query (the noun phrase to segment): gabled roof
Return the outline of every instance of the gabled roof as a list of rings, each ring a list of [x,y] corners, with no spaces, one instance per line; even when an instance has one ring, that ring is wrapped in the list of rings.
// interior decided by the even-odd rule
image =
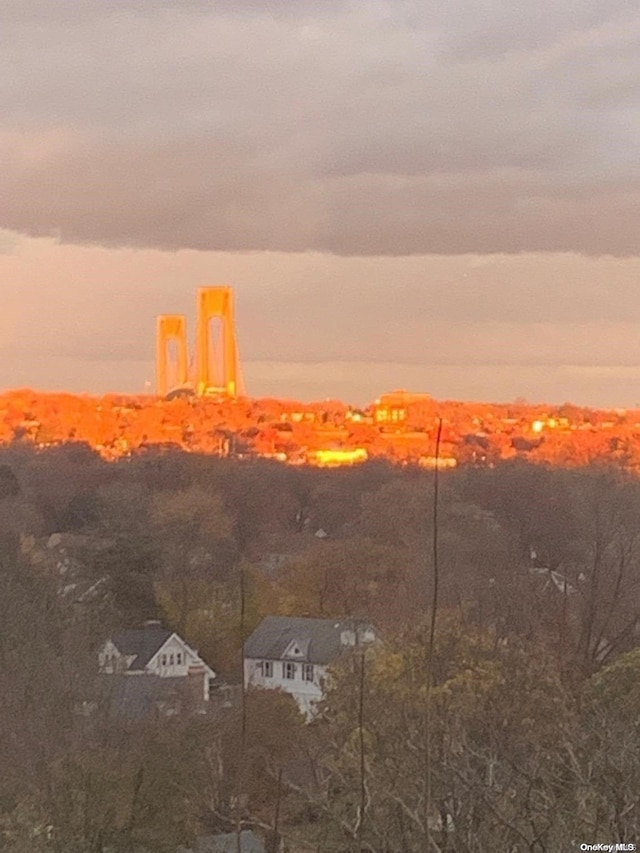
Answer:
[[[142,671],[156,653],[172,635],[172,632],[155,625],[137,629],[129,629],[121,632],[111,637],[113,643],[121,654],[128,656],[135,656],[128,671]]]
[[[264,619],[246,641],[244,653],[246,658],[280,660],[293,642],[299,643],[299,647],[305,654],[297,659],[316,664],[327,664],[339,658],[347,649],[341,640],[341,632],[354,630],[355,620],[319,619],[269,616]]]
[[[110,717],[133,721],[140,720],[150,714],[155,713],[161,703],[180,709],[182,700],[186,697],[184,686],[175,682],[183,680],[166,679],[150,675],[132,678],[125,675],[102,675],[98,681],[98,694]]]

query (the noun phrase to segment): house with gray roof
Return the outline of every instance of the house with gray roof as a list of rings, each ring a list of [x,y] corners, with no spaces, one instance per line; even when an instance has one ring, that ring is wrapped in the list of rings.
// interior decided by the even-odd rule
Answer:
[[[154,703],[154,696],[175,695],[187,687],[197,705],[208,702],[215,673],[179,635],[164,628],[157,621],[149,621],[141,628],[124,630],[113,634],[104,644],[98,653],[99,674],[113,678],[113,695],[136,697],[137,704]],[[134,685],[130,682],[131,678],[141,682]]]
[[[317,704],[324,697],[328,668],[359,645],[371,643],[376,637],[371,625],[352,619],[320,619],[270,616],[265,618],[247,640],[244,649],[244,671],[245,687],[253,686],[265,689],[278,689],[291,695],[308,719],[314,715]]]
[[[133,723],[149,718],[155,718],[185,713],[202,708],[202,699],[198,700],[187,679],[169,679],[147,674],[143,677],[133,678],[118,674],[101,674],[98,679],[96,693],[97,704],[89,707],[94,712],[98,706],[111,718],[116,718],[122,722]]]

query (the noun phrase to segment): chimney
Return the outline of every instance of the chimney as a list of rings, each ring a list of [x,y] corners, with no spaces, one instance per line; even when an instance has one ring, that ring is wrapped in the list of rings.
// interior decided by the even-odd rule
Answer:
[[[355,631],[351,630],[342,630],[340,636],[341,646],[356,646],[356,635]]]

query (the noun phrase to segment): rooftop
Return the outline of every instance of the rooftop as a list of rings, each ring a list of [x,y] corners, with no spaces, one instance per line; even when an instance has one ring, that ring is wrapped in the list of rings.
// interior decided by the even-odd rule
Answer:
[[[172,632],[163,628],[159,624],[154,622],[139,629],[129,629],[116,634],[111,638],[113,643],[122,654],[128,656],[135,656],[128,671],[142,671],[154,655],[171,636]]]
[[[297,659],[316,664],[328,664],[341,656],[346,648],[342,637],[343,631],[353,632],[357,621],[350,619],[316,619],[310,618],[269,616],[262,621],[245,643],[245,657],[277,660],[282,658],[291,644],[297,641],[301,652]]]

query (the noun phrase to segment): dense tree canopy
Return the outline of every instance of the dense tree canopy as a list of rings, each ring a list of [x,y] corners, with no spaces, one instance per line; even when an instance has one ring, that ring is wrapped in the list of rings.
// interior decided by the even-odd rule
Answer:
[[[437,525],[434,528],[434,472],[377,463],[335,472],[168,452],[109,464],[87,449],[41,451],[12,446],[0,451],[0,722],[6,735],[0,742],[0,846],[12,853],[173,852],[199,835],[253,827],[272,844],[281,837],[291,851],[439,851],[566,850],[574,840],[637,842],[640,699],[637,688],[640,609],[640,480],[616,468],[553,469],[516,462],[440,473]],[[109,632],[156,617],[185,637],[229,684],[229,701],[214,703],[208,714],[123,722],[103,713],[95,698],[96,650]],[[307,726],[288,696],[251,690],[241,702],[240,667],[243,640],[264,615],[365,618],[376,626],[379,640],[336,666],[321,715]],[[439,560],[439,598],[433,626],[433,553]]]

